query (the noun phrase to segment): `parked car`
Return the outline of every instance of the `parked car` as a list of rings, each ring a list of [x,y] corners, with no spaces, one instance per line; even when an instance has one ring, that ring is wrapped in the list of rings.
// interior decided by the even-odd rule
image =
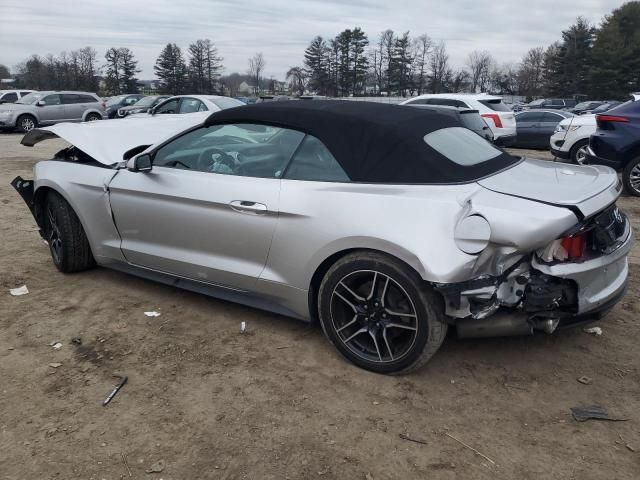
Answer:
[[[564,109],[571,108],[575,107],[577,102],[573,99],[550,98],[546,99],[541,99],[535,100],[529,103],[522,106],[522,110],[539,109]]]
[[[293,98],[286,95],[261,95],[256,101],[256,103],[259,103],[275,101],[286,101],[293,100]]]
[[[246,105],[238,99],[223,96],[205,95],[180,95],[168,98],[145,113],[129,115],[130,118],[145,118],[149,115],[159,115],[176,114],[180,115],[185,114],[191,114],[201,112],[213,112],[221,110]]]
[[[607,111],[621,104],[623,102],[617,101],[607,101],[607,102],[594,109],[591,113],[594,114],[602,113]]]
[[[595,109],[601,106],[607,102],[601,101],[587,101],[585,102],[581,102],[576,105],[572,108],[569,108],[566,110],[576,115],[582,115],[590,113]]]
[[[65,274],[85,270],[97,264],[191,290],[310,321],[319,320],[327,337],[345,357],[359,366],[380,373],[404,372],[425,363],[440,347],[450,325],[463,337],[553,332],[557,327],[595,320],[622,299],[628,279],[627,256],[634,240],[629,221],[616,207],[618,177],[612,169],[596,166],[581,167],[510,156],[465,128],[448,114],[371,102],[302,101],[251,105],[220,111],[177,134],[167,127],[181,118],[139,120],[138,128],[130,129],[132,120],[89,125],[62,124],[30,132],[22,141],[26,146],[57,135],[72,145],[53,160],[36,163],[33,181],[18,177],[11,182],[32,211],[57,268]]]
[[[407,104],[408,107],[424,109],[453,116],[462,125],[480,136],[490,142],[494,141],[493,133],[484,118],[479,114],[478,110],[468,109],[464,109],[455,107],[436,105],[412,104]]]
[[[152,96],[147,96],[140,99],[135,103],[131,105],[119,108],[117,113],[118,117],[122,118],[132,114],[141,113],[145,113],[156,106],[161,102],[171,97],[170,95],[156,95]]]
[[[0,104],[9,103],[13,103],[30,93],[35,92],[32,90],[0,90]]]
[[[517,137],[514,146],[525,148],[549,148],[549,140],[559,123],[566,118],[574,116],[567,111],[551,110],[527,110],[516,113],[517,133]]]
[[[474,109],[479,111],[481,115],[487,122],[492,131],[496,145],[510,146],[516,138],[516,125],[514,113],[507,105],[503,103],[502,98],[485,94],[425,94],[401,102],[401,105],[414,105],[418,104],[431,105],[440,105],[466,109]]]
[[[105,106],[105,112],[108,118],[111,119],[118,117],[118,112],[120,108],[130,106],[135,104],[141,99],[145,97],[145,95],[139,94],[132,94],[128,95],[120,95],[111,97],[106,101]]]
[[[46,91],[30,93],[12,104],[6,104],[0,105],[0,128],[15,128],[26,133],[37,126],[54,124],[60,122],[73,122],[101,120],[104,116],[104,109],[100,99],[95,93],[68,91]]]
[[[633,99],[618,106],[606,112],[595,116],[597,125],[595,133],[591,135],[588,149],[585,159],[586,163],[593,164],[606,165],[622,173],[622,181],[627,193],[636,196],[640,196],[640,95],[636,95]]]
[[[589,144],[590,137],[596,130],[596,124],[595,115],[591,114],[567,117],[559,123],[550,139],[550,144],[551,152],[557,157],[562,159],[569,160],[577,164],[584,164]]]

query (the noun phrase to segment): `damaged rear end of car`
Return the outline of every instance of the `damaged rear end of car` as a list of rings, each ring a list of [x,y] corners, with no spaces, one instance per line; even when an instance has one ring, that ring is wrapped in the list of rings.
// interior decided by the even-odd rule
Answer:
[[[479,182],[488,194],[500,197],[502,201],[528,200],[535,203],[531,209],[543,206],[565,214],[565,220],[573,217],[574,223],[551,238],[549,233],[561,223],[551,228],[546,220],[537,224],[540,239],[547,242],[538,248],[528,249],[516,244],[512,248],[492,245],[487,237],[486,255],[492,258],[485,270],[493,270],[463,282],[435,285],[444,298],[449,322],[455,325],[460,338],[523,335],[530,335],[537,331],[552,333],[558,328],[588,323],[598,320],[616,304],[625,293],[629,274],[627,256],[633,244],[633,236],[628,219],[614,203],[622,190],[614,170],[595,166],[591,171],[584,168],[527,160],[509,172],[508,182],[498,176]],[[488,206],[481,201],[474,206],[479,217]],[[529,178],[529,188],[518,186],[518,176]],[[465,241],[483,236],[477,232],[466,232]],[[565,178],[575,190],[568,192],[561,187]],[[496,227],[503,230],[510,227],[504,224]],[[585,179],[580,187],[580,176]],[[513,225],[518,223],[514,216]]]

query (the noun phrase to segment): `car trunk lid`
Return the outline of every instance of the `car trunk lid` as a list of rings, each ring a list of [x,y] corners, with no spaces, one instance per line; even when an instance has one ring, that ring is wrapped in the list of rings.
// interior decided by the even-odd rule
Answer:
[[[595,165],[591,166],[576,166],[534,159],[527,159],[507,170],[478,181],[482,187],[503,194],[529,199],[543,203],[567,207],[584,217],[588,217],[598,212],[615,201],[620,193],[618,178],[615,171],[607,167]]]

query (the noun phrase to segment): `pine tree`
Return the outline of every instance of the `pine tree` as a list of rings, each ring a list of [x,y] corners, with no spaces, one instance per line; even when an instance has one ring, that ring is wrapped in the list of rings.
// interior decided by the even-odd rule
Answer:
[[[405,32],[401,37],[397,37],[393,43],[393,48],[389,62],[389,82],[390,80],[389,90],[396,93],[401,96],[406,96],[407,92],[411,86],[411,67],[413,60],[411,53],[411,42],[409,36],[409,32]]]
[[[188,51],[190,56],[188,69],[191,85],[194,93],[212,94],[215,90],[217,80],[220,74],[222,67],[222,59],[218,54],[217,49],[209,39],[201,39],[189,45]]]
[[[154,68],[156,74],[160,81],[160,89],[161,93],[176,95],[184,93],[187,82],[187,67],[180,48],[176,44],[168,43],[157,58]]]

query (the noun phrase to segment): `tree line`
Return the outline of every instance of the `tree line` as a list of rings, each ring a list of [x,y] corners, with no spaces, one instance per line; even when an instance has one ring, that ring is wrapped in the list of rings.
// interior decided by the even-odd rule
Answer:
[[[529,97],[585,95],[592,98],[609,99],[625,98],[629,92],[640,90],[640,1],[635,0],[626,3],[605,17],[597,28],[582,17],[561,33],[561,39],[546,47],[540,46],[530,49],[517,63],[499,63],[489,51],[477,50],[470,52],[463,66],[452,66],[445,41],[436,42],[425,33],[413,36],[408,32],[383,31],[372,41],[360,27],[345,29],[333,38],[314,37],[305,50],[303,64],[289,68],[286,74],[290,90],[295,94],[313,93],[330,96],[393,95],[407,96],[425,93],[456,92],[485,92]],[[131,50],[125,47],[109,47],[101,63],[95,49],[88,46],[77,50],[43,57],[34,55],[17,65],[14,71],[15,87],[43,90],[62,89],[97,91],[112,95],[137,91],[138,62]],[[259,93],[265,85],[263,77],[266,61],[261,52],[249,59],[246,74],[234,73],[222,77],[223,59],[210,39],[199,39],[189,45],[184,52],[176,43],[169,43],[161,50],[153,68],[160,84],[159,93],[177,94],[186,93],[224,93],[236,95],[243,80],[254,88],[253,93]],[[279,89],[279,82],[272,79],[266,87],[271,93]],[[0,64],[0,78],[9,76],[8,69]]]
[[[307,89],[322,95],[338,96],[353,95],[396,95],[403,96],[427,93],[454,92],[487,92],[530,97],[586,95],[593,98],[613,99],[626,97],[630,91],[640,90],[640,1],[630,1],[606,16],[599,27],[592,26],[584,18],[578,17],[575,24],[562,32],[560,40],[547,47],[536,47],[529,50],[518,63],[499,63],[491,53],[485,50],[475,50],[469,54],[463,67],[455,69],[451,64],[445,42],[434,42],[426,33],[411,38],[410,32],[397,33],[386,29],[372,42],[360,28],[346,29],[330,40],[316,35],[304,52],[304,64],[288,70],[295,80],[294,85],[301,91]]]

